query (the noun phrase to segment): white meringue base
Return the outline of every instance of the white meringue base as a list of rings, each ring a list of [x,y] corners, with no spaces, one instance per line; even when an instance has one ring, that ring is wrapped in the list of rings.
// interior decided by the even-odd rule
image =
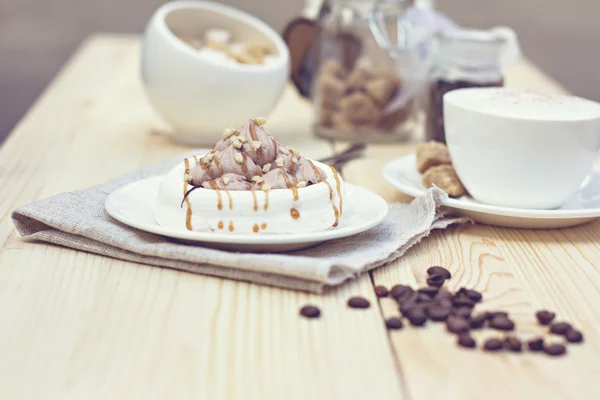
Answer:
[[[190,193],[187,198],[189,202],[182,203],[184,192],[184,182],[185,162],[180,163],[163,177],[159,189],[155,214],[156,221],[160,226],[186,230],[186,215],[189,207],[191,211],[191,226],[193,231],[210,231],[235,234],[262,233],[301,233],[323,231],[333,226],[338,220],[336,212],[343,214],[343,202],[345,195],[344,180],[337,174],[338,183],[332,169],[327,165],[311,160],[317,166],[328,176],[325,182],[298,189],[298,199],[294,200],[294,195],[292,189],[274,189],[267,192],[255,190],[256,202],[251,191],[230,191],[199,188]],[[195,165],[195,159],[188,158],[189,165]],[[219,204],[219,193],[222,199]]]

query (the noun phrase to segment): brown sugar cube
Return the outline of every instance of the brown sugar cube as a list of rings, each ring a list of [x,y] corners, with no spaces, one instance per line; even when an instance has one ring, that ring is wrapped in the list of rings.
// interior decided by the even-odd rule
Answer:
[[[346,81],[346,90],[349,92],[360,90],[364,90],[366,85],[368,81],[372,76],[371,72],[365,68],[360,66],[356,66],[348,75]]]
[[[332,76],[323,76],[319,81],[318,85],[318,89],[321,97],[321,101],[323,105],[333,107],[337,106],[338,101],[344,92],[345,86],[342,80]]]
[[[381,110],[367,94],[360,92],[357,92],[343,96],[339,103],[340,108],[346,119],[355,124],[370,123],[374,123],[380,118]]]
[[[451,164],[451,159],[447,148],[443,143],[432,141],[418,144],[416,148],[416,153],[417,169],[421,174],[431,167],[444,164]]]
[[[428,188],[434,185],[445,191],[450,197],[458,197],[466,194],[466,190],[459,179],[452,165],[445,164],[436,166],[430,168],[423,174],[422,179],[424,186]]]
[[[388,103],[399,88],[399,81],[392,79],[384,77],[377,77],[370,80],[366,83],[365,88],[366,92],[382,107]]]
[[[392,131],[399,125],[407,121],[411,116],[413,112],[414,101],[409,101],[401,107],[390,113],[382,116],[382,117],[378,124],[381,129],[385,131]]]
[[[320,74],[322,78],[327,76],[334,77],[342,79],[345,75],[344,69],[341,63],[336,59],[328,59],[321,64],[320,70]]]
[[[333,121],[334,111],[330,109],[324,108],[323,107],[320,111],[319,120],[320,125],[324,127],[332,127],[333,125]]]
[[[332,122],[332,126],[337,130],[343,132],[351,132],[355,131],[355,126],[351,122],[347,120],[341,112],[336,112],[334,113],[333,113],[331,118]]]

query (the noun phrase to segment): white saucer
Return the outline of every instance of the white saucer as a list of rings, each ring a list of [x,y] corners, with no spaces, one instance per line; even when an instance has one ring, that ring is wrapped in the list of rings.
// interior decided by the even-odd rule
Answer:
[[[388,210],[387,202],[379,196],[367,190],[351,184],[346,183],[346,197],[344,201],[344,212],[338,226],[324,231],[299,234],[243,234],[191,231],[168,228],[158,225],[155,219],[154,213],[158,188],[162,177],[154,177],[138,181],[122,187],[111,193],[106,200],[105,207],[109,215],[121,222],[132,227],[148,232],[188,242],[229,250],[261,252],[279,252],[295,250],[312,246],[325,241],[346,237],[365,231],[377,225],[386,217]]]
[[[469,217],[475,221],[486,224],[507,227],[538,229],[561,228],[579,225],[600,217],[600,170],[596,167],[582,186],[579,192],[560,208],[552,210],[536,210],[509,208],[489,205],[478,202],[469,196],[453,199],[449,198],[443,202],[443,205],[460,215]],[[415,197],[424,193],[426,189],[421,182],[421,177],[416,168],[415,154],[392,160],[383,169],[383,175],[385,180],[401,192]]]

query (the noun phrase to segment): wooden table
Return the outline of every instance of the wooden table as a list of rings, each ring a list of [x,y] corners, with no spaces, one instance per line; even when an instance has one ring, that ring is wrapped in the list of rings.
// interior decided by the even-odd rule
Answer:
[[[486,398],[539,399],[600,398],[600,225],[596,223],[573,229],[550,231],[522,231],[480,226],[462,226],[435,233],[398,261],[320,296],[150,267],[43,244],[24,242],[15,232],[9,214],[18,206],[46,196],[95,184],[184,151],[163,134],[169,129],[159,121],[144,98],[138,76],[138,38],[115,36],[99,36],[89,39],[25,117],[0,150],[1,219],[0,230],[0,399],[475,399]],[[484,307],[510,310],[523,332],[537,332],[532,312],[543,307],[558,311],[559,318],[571,321],[587,335],[584,345],[570,345],[568,357],[554,359],[538,354],[493,354],[459,349],[441,324],[429,324],[426,328],[387,332],[383,319],[398,314],[393,300],[385,299],[377,305],[372,286],[400,283],[423,284],[426,267],[442,264],[452,271],[451,289],[470,285],[485,293]],[[269,129],[282,140],[314,159],[332,153],[332,144],[313,138],[309,132],[311,109],[290,89],[269,122]],[[378,176],[380,168],[389,159],[411,152],[412,145],[369,146],[368,157],[345,167],[346,180],[376,191],[392,202],[402,198]],[[525,61],[508,72],[508,85],[555,92],[564,90]],[[298,317],[298,308],[308,302],[319,304],[323,312],[322,319],[311,321]],[[374,306],[364,311],[349,310],[344,303],[353,294],[369,298]]]

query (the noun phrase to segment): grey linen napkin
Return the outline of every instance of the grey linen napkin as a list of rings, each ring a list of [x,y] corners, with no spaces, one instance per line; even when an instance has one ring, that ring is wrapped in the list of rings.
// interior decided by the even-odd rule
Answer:
[[[183,155],[158,164],[152,165],[118,179],[80,191],[64,193],[23,206],[13,212],[12,218],[18,232],[26,239],[43,241],[75,249],[129,261],[196,273],[281,287],[321,293],[325,287],[337,285],[366,271],[391,262],[403,255],[409,248],[428,235],[432,229],[443,229],[452,223],[463,222],[463,219],[447,217],[439,209],[440,202],[446,195],[441,189],[433,188],[409,204],[391,204],[388,216],[380,225],[365,232],[346,238],[330,241],[308,249],[282,254],[263,254],[232,252],[191,245],[180,244],[164,237],[131,228],[113,219],[106,213],[104,205],[107,196],[116,189],[137,180],[164,174],[183,159]]]

